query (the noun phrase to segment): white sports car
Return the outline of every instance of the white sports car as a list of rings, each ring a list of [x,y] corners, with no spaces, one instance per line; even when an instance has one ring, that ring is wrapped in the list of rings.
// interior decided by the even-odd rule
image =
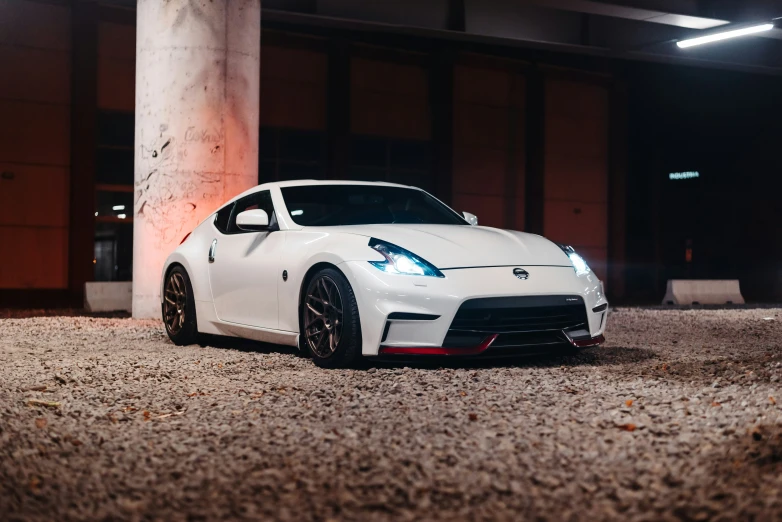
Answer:
[[[360,356],[440,355],[447,356],[499,356],[542,351],[561,345],[572,347],[595,346],[602,343],[608,305],[601,282],[573,249],[532,234],[479,226],[473,214],[460,215],[422,189],[387,183],[335,181],[292,181],[259,185],[234,198],[196,227],[166,260],[161,279],[162,313],[168,335],[176,345],[195,343],[200,334],[226,335],[296,346],[322,367],[348,366]]]

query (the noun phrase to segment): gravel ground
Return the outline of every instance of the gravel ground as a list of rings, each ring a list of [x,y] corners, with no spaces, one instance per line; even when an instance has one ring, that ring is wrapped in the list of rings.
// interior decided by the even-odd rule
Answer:
[[[295,520],[523,520],[782,520],[782,309],[698,310],[617,309],[610,314],[607,345],[577,355],[488,363],[451,363],[447,367],[374,365],[358,370],[323,371],[285,348],[231,340],[212,340],[209,346],[174,347],[156,321],[72,316],[0,319],[0,520],[159,519],[169,520],[235,518]]]

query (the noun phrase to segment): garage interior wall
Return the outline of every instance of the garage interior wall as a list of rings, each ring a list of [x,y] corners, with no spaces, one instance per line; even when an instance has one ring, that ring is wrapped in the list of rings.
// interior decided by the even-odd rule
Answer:
[[[544,235],[552,240],[573,246],[601,279],[606,280],[608,238],[608,120],[609,116],[608,89],[599,83],[584,80],[560,79],[555,72],[545,83]]]
[[[530,63],[465,50],[443,62],[433,53],[274,29],[263,29],[261,76],[259,182],[328,177],[398,182],[428,189],[450,201],[456,210],[476,213],[482,225],[524,230],[530,205],[541,205],[542,233],[578,248],[602,278],[606,277],[607,237],[608,88],[579,74],[564,75],[541,66],[544,94],[530,88]],[[73,50],[71,9],[63,5],[23,0],[0,2],[0,59],[8,72],[0,77],[0,110],[5,124],[0,130],[0,244],[13,244],[17,255],[0,257],[0,289],[67,289],[69,248],[88,261],[87,280],[129,280],[132,268],[134,87],[135,83],[135,17],[132,11],[101,8],[96,26],[95,90],[93,106],[97,119],[94,138],[78,136],[80,143],[95,150],[94,175],[76,177],[90,180],[78,209],[69,209],[72,95],[70,70]],[[542,108],[540,150],[526,150],[530,142],[529,109]],[[540,158],[541,194],[527,193],[530,154]],[[96,217],[87,231],[76,226],[69,244],[69,210]],[[443,149],[450,164],[443,174],[435,171]],[[94,245],[94,252],[73,246],[81,237]],[[72,294],[82,287],[71,275]],[[451,130],[441,144],[442,135],[435,128]],[[448,104],[434,108],[439,99],[448,100]]]
[[[350,64],[350,133],[348,163],[345,175],[351,179],[371,181],[383,181],[414,185],[430,190],[434,187],[431,163],[431,132],[432,126],[429,102],[429,79],[423,56],[412,53],[399,53],[382,49],[362,48],[353,48]]]
[[[25,1],[0,1],[0,122],[0,243],[3,253],[0,257],[0,289],[65,289],[68,285],[68,241],[70,150],[70,10],[68,6]]]
[[[326,166],[326,152],[325,148],[327,57],[322,39],[292,36],[272,31],[264,31],[262,35],[260,112],[259,183],[292,179],[323,178]]]
[[[134,162],[135,50],[135,24],[115,22],[100,20],[98,24],[97,77],[97,111],[95,193],[94,279],[100,281],[126,281],[131,279],[132,270]]]
[[[525,77],[518,71],[519,65],[469,55],[454,67],[453,158],[453,206],[459,211],[467,211],[477,215],[481,225],[519,230],[524,230],[525,144]]]

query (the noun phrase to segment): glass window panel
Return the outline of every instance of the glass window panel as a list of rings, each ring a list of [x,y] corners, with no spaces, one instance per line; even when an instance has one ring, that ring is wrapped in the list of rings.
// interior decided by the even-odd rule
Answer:
[[[322,160],[323,154],[323,144],[322,133],[296,130],[279,129],[279,155],[280,159],[294,160],[305,162],[317,162]]]
[[[351,164],[357,166],[386,167],[387,163],[387,138],[380,138],[361,136],[353,136],[351,144]]]
[[[97,152],[96,179],[97,183],[133,185],[134,180],[134,155],[133,150],[99,148]]]
[[[358,167],[351,167],[348,172],[348,179],[360,181],[386,181],[386,173],[385,169]]]
[[[276,137],[277,133],[275,129],[267,127],[263,127],[260,129],[259,144],[259,157],[263,159],[276,159],[277,155]]]
[[[405,141],[393,140],[390,144],[390,164],[391,168],[402,169],[417,169],[426,170],[429,166],[429,143],[418,141]]]
[[[94,255],[94,275],[95,281],[130,281],[132,277],[132,263],[133,227],[132,223],[107,223],[97,222],[95,230]]]
[[[110,112],[99,112],[98,117],[98,144],[102,145],[127,147],[132,150],[134,146],[134,126],[135,124],[134,113]]]
[[[274,181],[276,180],[276,161],[261,161],[259,165],[259,184]]]
[[[280,180],[313,179],[323,179],[324,175],[322,166],[318,164],[311,165],[307,164],[289,163],[281,162],[279,165]]]
[[[390,182],[413,186],[429,191],[431,187],[431,177],[429,173],[425,171],[400,171],[396,170],[390,172],[388,180]]]
[[[132,220],[133,216],[133,192],[121,192],[99,191],[96,194],[96,218],[107,217]]]

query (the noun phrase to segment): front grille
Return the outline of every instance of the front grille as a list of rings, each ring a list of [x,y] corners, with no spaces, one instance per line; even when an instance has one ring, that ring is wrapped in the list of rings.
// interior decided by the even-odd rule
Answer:
[[[474,299],[464,302],[455,316],[443,344],[447,347],[462,347],[479,345],[488,335],[499,334],[489,351],[505,351],[513,349],[564,343],[568,340],[561,331],[580,327],[588,329],[585,304],[581,296],[520,296]]]

